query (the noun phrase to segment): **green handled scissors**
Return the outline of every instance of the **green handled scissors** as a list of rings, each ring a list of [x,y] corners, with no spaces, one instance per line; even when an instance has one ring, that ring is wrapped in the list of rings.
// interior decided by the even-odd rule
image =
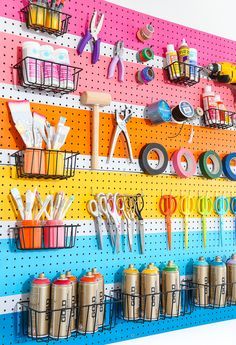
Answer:
[[[194,206],[194,200],[192,197],[188,196],[182,196],[180,200],[180,211],[181,213],[184,217],[184,243],[185,249],[188,249],[188,219],[190,216],[193,210]]]
[[[224,226],[223,219],[224,215],[229,211],[229,203],[228,199],[224,196],[219,196],[215,198],[214,207],[215,211],[220,217],[220,228],[219,237],[220,245],[223,246],[223,230]]]
[[[201,196],[198,198],[197,205],[197,209],[198,213],[202,216],[202,221],[203,239],[203,243],[205,249],[207,242],[207,230],[206,217],[210,215],[210,214],[213,210],[213,203],[211,198],[207,196]]]

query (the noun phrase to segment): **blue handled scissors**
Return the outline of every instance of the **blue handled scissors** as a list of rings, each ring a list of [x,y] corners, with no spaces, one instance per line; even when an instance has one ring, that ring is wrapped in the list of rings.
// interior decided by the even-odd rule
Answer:
[[[223,219],[224,215],[228,212],[229,208],[229,202],[227,198],[223,196],[219,196],[215,198],[214,207],[215,211],[220,217],[220,231],[219,235],[220,245],[223,246],[223,230],[224,226]]]
[[[230,210],[232,214],[233,214],[235,218],[234,219],[234,242],[236,245],[236,197],[232,197],[230,203]]]

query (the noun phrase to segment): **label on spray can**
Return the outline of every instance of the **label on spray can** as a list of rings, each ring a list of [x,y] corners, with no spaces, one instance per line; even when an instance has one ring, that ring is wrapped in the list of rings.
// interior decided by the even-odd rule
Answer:
[[[163,311],[164,315],[169,316],[179,316],[181,311],[181,300],[180,281],[180,277],[178,268],[174,263],[173,261],[169,261],[167,265],[164,269],[162,273],[162,295]]]
[[[210,266],[210,303],[214,306],[222,307],[225,306],[226,302],[226,280],[227,282],[226,273],[226,266],[224,262],[222,261],[221,257],[217,256]]]

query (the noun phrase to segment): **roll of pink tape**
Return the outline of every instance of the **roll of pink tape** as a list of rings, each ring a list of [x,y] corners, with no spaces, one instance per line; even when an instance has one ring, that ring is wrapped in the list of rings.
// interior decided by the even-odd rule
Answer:
[[[183,178],[187,178],[193,176],[196,172],[196,162],[195,158],[190,150],[182,148],[176,151],[175,151],[171,159],[174,169],[177,175]],[[187,163],[187,165],[186,169],[182,166],[181,159],[183,157],[186,159]]]

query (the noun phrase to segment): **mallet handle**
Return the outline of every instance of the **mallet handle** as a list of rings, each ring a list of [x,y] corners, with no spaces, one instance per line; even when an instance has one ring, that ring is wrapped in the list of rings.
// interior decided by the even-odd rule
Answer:
[[[93,169],[98,169],[99,151],[99,109],[100,111],[99,105],[94,105],[93,110],[92,132],[92,148],[91,167]]]

